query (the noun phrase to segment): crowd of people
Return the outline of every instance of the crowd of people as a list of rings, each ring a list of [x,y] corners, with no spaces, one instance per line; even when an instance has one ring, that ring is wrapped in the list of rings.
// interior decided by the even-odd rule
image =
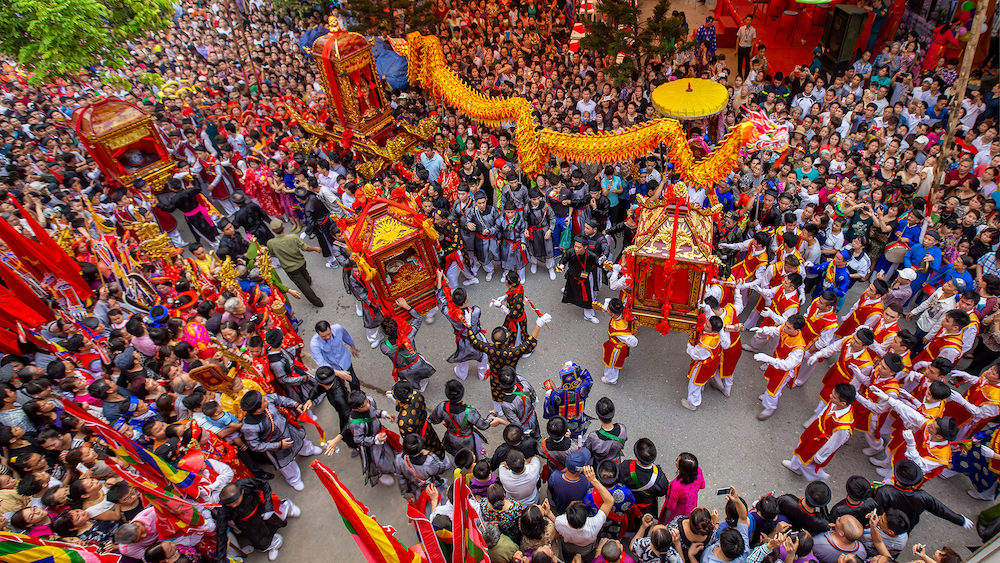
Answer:
[[[594,404],[600,428],[591,429],[584,407],[595,382],[587,369],[570,362],[537,392],[517,363],[532,353],[549,314],[529,325],[522,285],[528,275],[565,276],[562,301],[581,307],[584,319],[599,324],[596,309],[610,314],[602,383],[615,386],[637,339],[626,297],[633,273],[615,263],[636,235],[639,197],[656,201],[676,181],[669,151],[610,165],[552,160],[545,173],[531,178],[520,169],[513,129],[484,127],[410,89],[387,91],[394,117],[411,122],[436,114],[441,130],[419,150],[370,180],[358,175],[359,155],[344,146],[314,141],[273,98],[294,95],[316,116],[326,108],[324,88],[299,39],[322,21],[318,12],[295,20],[262,3],[178,4],[172,27],[132,46],[123,90],[96,68],[38,88],[14,72],[4,78],[0,114],[0,218],[27,238],[70,229],[72,254],[93,294],[45,301],[61,313],[0,360],[0,529],[88,546],[146,563],[225,560],[261,551],[274,561],[282,545],[281,529],[302,510],[270,491],[277,473],[297,492],[304,489],[298,458],[323,453],[307,436],[323,401],[331,403],[340,425],[324,451],[351,450],[369,484],[396,485],[407,500],[425,500],[435,529],[450,531],[457,502],[471,506],[493,563],[603,562],[688,563],[745,562],[886,563],[912,555],[925,563],[960,563],[955,550],[907,546],[924,511],[969,529],[974,524],[920,488],[928,480],[966,474],[975,499],[994,501],[1000,469],[1000,367],[1000,255],[998,95],[996,60],[975,71],[965,92],[955,91],[957,63],[913,34],[858,53],[857,62],[836,76],[803,64],[787,75],[771,67],[751,16],[738,31],[738,70],[716,49],[713,21],[690,31],[682,12],[674,15],[698,46],[615,81],[613,59],[570,50],[565,3],[440,1],[433,8],[446,57],[465,82],[489,96],[527,97],[539,125],[571,133],[618,131],[657,118],[649,94],[660,83],[682,77],[706,77],[726,86],[731,98],[720,116],[691,124],[690,147],[703,155],[754,107],[788,130],[788,150],[745,152],[731,176],[714,186],[687,185],[689,206],[722,204],[713,242],[722,266],[700,305],[704,320],[691,342],[686,409],[698,411],[706,384],[729,398],[734,383],[761,388],[762,422],[828,358],[819,404],[784,466],[810,480],[803,494],[742,495],[728,487],[722,514],[698,502],[705,483],[696,456],[683,451],[665,472],[651,438],[630,439],[607,396]],[[366,192],[394,198],[430,216],[441,239],[435,308],[423,315],[403,298],[388,305],[353,259],[337,220],[355,213]],[[177,164],[177,174],[153,194],[143,182],[119,187],[102,172],[66,122],[74,109],[112,95],[134,103],[152,114]],[[93,430],[103,422],[165,461],[197,476],[200,486],[179,496],[219,506],[201,511],[200,524],[179,529],[122,476],[136,469]],[[298,326],[297,301],[321,307],[303,252],[320,252],[357,302],[357,316]],[[423,391],[436,369],[413,344],[420,326],[440,312],[455,333],[454,372],[440,404],[427,404]],[[863,434],[881,484],[853,475],[838,503],[824,467],[855,432]],[[353,331],[386,356],[395,380],[384,411],[361,389]],[[491,302],[507,316],[487,337],[466,287],[482,282],[499,273],[507,293]],[[157,258],[138,244],[136,224],[154,221],[177,250]],[[491,388],[490,412],[463,402],[470,363]],[[146,71],[189,86],[166,96],[138,80]],[[961,99],[955,146],[942,153],[951,99]],[[155,303],[139,304],[122,264],[147,280]],[[744,349],[765,375],[736,373]],[[502,442],[487,453],[482,433],[502,425]],[[466,480],[471,498],[455,499],[454,479]],[[2,244],[4,263],[18,268],[17,250]],[[275,268],[256,259],[266,246]]]

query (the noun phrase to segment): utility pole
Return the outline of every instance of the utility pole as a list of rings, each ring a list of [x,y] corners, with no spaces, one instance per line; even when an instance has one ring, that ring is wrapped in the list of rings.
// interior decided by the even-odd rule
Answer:
[[[947,160],[955,141],[955,135],[959,120],[959,114],[965,94],[974,57],[979,41],[981,28],[985,21],[988,4],[988,0],[976,0],[976,12],[969,26],[971,36],[964,48],[963,57],[959,73],[952,87],[952,101],[949,107],[949,120],[940,157],[938,159],[935,169],[933,186],[940,185],[944,177]]]

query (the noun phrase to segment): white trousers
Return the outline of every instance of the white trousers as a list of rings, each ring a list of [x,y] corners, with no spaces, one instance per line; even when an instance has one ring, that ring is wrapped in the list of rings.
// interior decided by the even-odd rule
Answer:
[[[301,475],[301,471],[296,462],[293,461],[286,466],[279,469],[282,475],[290,486],[296,486],[302,484]],[[299,450],[298,455],[311,455],[316,447],[308,440],[304,440],[303,445]]]
[[[796,456],[792,456],[791,460],[791,468],[802,472],[803,476],[810,481],[819,480],[826,481],[830,477],[823,469],[816,466],[815,462],[811,462],[807,464],[803,465]]]
[[[774,410],[777,408],[780,397],[787,384],[789,378],[792,372],[786,372],[786,373],[782,380],[781,384],[778,388],[776,393],[772,396],[766,389],[763,394],[762,403],[765,410]]]
[[[462,270],[457,262],[452,262],[448,267],[445,273],[445,276],[449,286],[449,288],[454,289],[458,287],[458,277],[460,273],[464,274],[467,279],[472,279],[475,277],[471,272]]]
[[[365,328],[366,337],[369,343],[374,344],[380,340],[379,333],[379,327],[373,328]]]
[[[172,230],[167,232],[167,234],[172,243],[175,247],[182,248],[186,247],[188,243],[184,239],[176,228]]]
[[[482,358],[476,362],[479,380],[486,380],[486,373],[488,369],[488,358],[486,354],[483,354]],[[455,365],[454,370],[456,376],[461,380],[466,380],[468,373],[470,361],[462,362]]]
[[[688,389],[687,400],[691,405],[696,407],[700,405],[702,401],[702,393],[704,386],[693,383],[693,378],[688,380]]]
[[[610,383],[614,383],[618,380],[620,372],[620,368],[616,368],[604,367],[604,376],[606,380]]]

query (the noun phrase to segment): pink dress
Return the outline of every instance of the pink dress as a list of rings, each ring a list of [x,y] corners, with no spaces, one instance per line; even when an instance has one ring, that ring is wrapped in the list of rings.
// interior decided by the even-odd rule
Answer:
[[[671,482],[667,496],[659,516],[659,523],[665,523],[677,516],[689,516],[692,510],[698,506],[698,492],[706,487],[700,467],[699,466],[697,478],[693,483],[684,484],[678,478]]]

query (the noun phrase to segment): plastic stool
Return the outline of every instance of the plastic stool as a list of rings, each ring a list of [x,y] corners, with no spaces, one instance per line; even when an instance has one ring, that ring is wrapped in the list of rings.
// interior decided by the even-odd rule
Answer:
[[[785,21],[790,18],[792,23],[792,27],[789,34],[789,44],[791,44],[796,31],[795,26],[800,12],[793,10],[784,10],[776,26],[776,30],[774,38],[775,43],[777,43],[777,38],[782,28]]]
[[[812,26],[825,27],[826,20],[831,10],[831,4],[813,5],[813,9],[814,7]]]

